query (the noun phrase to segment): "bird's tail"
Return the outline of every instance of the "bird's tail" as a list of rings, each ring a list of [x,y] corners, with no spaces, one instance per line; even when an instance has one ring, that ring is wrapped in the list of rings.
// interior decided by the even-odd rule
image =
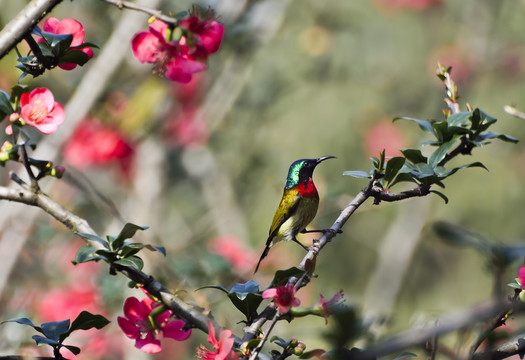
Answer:
[[[259,267],[262,260],[267,256],[271,246],[271,244],[267,244],[259,260],[255,269],[254,274],[257,272]]]

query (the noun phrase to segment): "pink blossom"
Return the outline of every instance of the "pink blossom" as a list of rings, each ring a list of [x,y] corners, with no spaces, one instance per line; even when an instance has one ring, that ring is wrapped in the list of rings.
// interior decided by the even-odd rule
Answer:
[[[115,161],[119,162],[124,173],[127,174],[130,169],[133,152],[133,148],[121,133],[103,124],[98,119],[86,118],[77,126],[73,134],[64,146],[63,151],[63,155],[65,162],[73,165],[80,169],[84,169],[90,166],[106,164]]]
[[[50,33],[63,35],[64,34],[69,34],[73,35],[73,39],[70,46],[73,47],[78,46],[84,43],[85,34],[84,29],[81,23],[74,19],[69,18],[61,20],[61,21],[53,17],[49,17],[44,23],[42,30]],[[73,63],[63,63],[58,65],[61,68],[65,70],[71,70],[76,68],[77,64]],[[74,51],[81,51],[87,54],[89,58],[93,58],[93,51],[89,46],[80,50],[71,50]],[[39,41],[44,41],[44,39],[39,39]]]
[[[343,298],[343,291],[341,290],[333,296],[330,300],[326,301],[325,302],[325,298],[321,293],[320,296],[321,298],[317,306],[320,308],[321,312],[325,319],[326,324],[328,316],[333,312],[334,305],[335,307]]]
[[[272,288],[265,290],[262,294],[263,299],[273,299],[274,304],[278,307],[279,313],[284,314],[288,313],[292,306],[296,307],[300,305],[300,300],[295,297],[296,290],[293,284],[285,286],[280,286],[276,288]]]
[[[149,31],[144,31],[135,35],[132,40],[132,48],[134,56],[142,63],[146,62],[155,64],[154,72],[162,74],[168,79],[182,83],[188,83],[191,79],[193,73],[201,71],[206,68],[206,64],[191,57],[188,53],[188,48],[185,44],[185,38],[183,37],[178,41],[171,41],[167,40],[168,25],[158,19],[149,25]]]
[[[194,50],[209,55],[218,51],[222,42],[224,31],[224,26],[220,23],[212,19],[208,20],[201,19],[195,11],[191,16],[180,21],[180,27],[186,30],[189,34],[190,39],[194,46]]]
[[[179,320],[168,321],[172,315],[172,310],[167,310],[156,316],[153,321],[150,317],[152,311],[160,305],[154,302],[151,298],[147,297],[140,301],[134,297],[129,297],[124,304],[124,317],[118,317],[118,324],[126,336],[135,340],[135,346],[142,351],[151,354],[160,352],[162,349],[160,341],[155,337],[160,333],[166,338],[171,338],[180,341],[186,340],[191,334],[191,329],[187,330],[182,329],[186,322]]]
[[[220,332],[218,341],[215,337],[215,329],[212,323],[208,319],[208,341],[217,352],[212,351],[207,349],[202,345],[197,350],[197,358],[203,360],[238,360],[237,354],[232,350],[234,343],[231,330],[225,329]]]
[[[213,238],[208,247],[210,251],[221,256],[235,268],[240,271],[244,271],[251,270],[254,263],[258,260],[258,255],[250,249],[244,246],[240,239],[234,236],[227,235]]]
[[[523,266],[519,268],[519,273],[518,277],[519,281],[523,288],[525,288],[525,266]]]
[[[46,293],[38,299],[37,315],[44,321],[60,321],[66,319],[75,319],[83,310],[88,311],[94,314],[100,314],[105,312],[101,304],[98,289],[93,285],[89,283],[77,284],[73,284],[67,287],[54,289]]]
[[[403,133],[389,120],[386,119],[371,127],[366,133],[364,142],[368,156],[378,156],[381,151],[385,150],[385,155],[388,157],[397,156],[401,155],[400,149],[404,148],[406,143]]]
[[[21,117],[25,123],[36,128],[41,132],[45,134],[50,134],[55,132],[59,124],[63,122],[65,118],[65,112],[61,104],[55,101],[52,92],[46,88],[37,88],[29,93],[23,93],[20,100],[21,111],[20,113]]]

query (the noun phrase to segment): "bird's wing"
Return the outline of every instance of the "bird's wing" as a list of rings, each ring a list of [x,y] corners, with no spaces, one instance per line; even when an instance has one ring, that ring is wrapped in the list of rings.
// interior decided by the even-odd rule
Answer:
[[[282,224],[287,221],[290,217],[294,215],[301,201],[301,197],[297,192],[296,194],[290,193],[287,194],[285,193],[282,198],[277,210],[274,216],[270,229],[269,233],[269,237],[266,243],[270,243],[277,234]]]

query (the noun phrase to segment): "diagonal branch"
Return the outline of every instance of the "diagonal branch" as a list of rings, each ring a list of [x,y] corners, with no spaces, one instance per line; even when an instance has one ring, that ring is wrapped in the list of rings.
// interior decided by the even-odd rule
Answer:
[[[26,35],[30,33],[36,24],[49,12],[63,0],[33,0],[22,9],[0,32],[0,60],[19,43]]]

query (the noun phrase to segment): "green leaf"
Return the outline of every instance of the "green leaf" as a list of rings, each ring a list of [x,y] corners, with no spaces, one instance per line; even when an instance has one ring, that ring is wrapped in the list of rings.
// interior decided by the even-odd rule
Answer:
[[[70,335],[73,331],[82,330],[88,330],[93,328],[100,329],[104,327],[111,322],[102,315],[92,314],[87,311],[82,311],[74,320],[70,327],[68,332],[64,334],[64,336],[59,340],[62,341]]]
[[[256,311],[258,307],[263,300],[258,285],[255,281],[251,280],[245,283],[238,283],[234,284],[231,290],[229,291],[228,296],[233,305],[240,311],[249,319]]]
[[[508,286],[512,288],[519,289],[521,290],[523,287],[521,285],[514,282],[512,283],[507,284]]]
[[[150,227],[144,226],[140,226],[130,223],[126,223],[121,231],[114,240],[111,245],[112,245],[115,250],[120,249],[120,248],[123,244],[125,240],[133,237],[138,230],[142,231],[147,229]]]
[[[156,246],[148,244],[145,245],[145,246],[148,250],[153,251],[157,251],[161,253],[165,256],[167,255],[165,247],[161,246]]]
[[[56,34],[48,32],[41,31],[41,36],[50,47],[54,50],[56,49],[55,55],[59,55],[60,54],[69,48],[73,39],[73,34]]]
[[[102,255],[95,255],[98,250],[98,249],[95,248],[88,245],[83,245],[77,252],[75,258],[72,262],[75,265],[91,261],[96,261],[103,260],[108,261],[110,260],[106,257]]]
[[[139,270],[143,269],[144,264],[142,259],[136,256],[131,256],[124,259],[120,259],[113,262],[115,264],[135,268]]]
[[[407,120],[416,122],[423,131],[431,133],[435,135],[435,131],[432,125],[432,122],[428,120],[424,120],[408,117],[397,117],[393,119],[393,123],[394,122],[398,120]]]
[[[38,345],[44,344],[49,345],[55,347],[60,345],[60,343],[56,340],[48,338],[43,336],[37,335],[33,335],[32,338],[36,343]]]
[[[74,355],[78,355],[81,351],[82,350],[78,347],[70,345],[63,345],[61,346],[66,348],[74,354]]]
[[[351,176],[357,178],[372,178],[372,177],[368,172],[362,171],[344,171],[343,174],[345,176]]]
[[[300,278],[304,273],[305,271],[300,269],[296,267],[291,267],[291,268],[283,270],[278,270],[275,274],[273,279],[268,288],[274,288],[280,285],[282,285],[286,284],[288,280],[292,277]]]
[[[421,163],[427,163],[427,157],[423,156],[420,150],[418,149],[413,149],[409,148],[407,149],[401,149],[402,154],[404,155],[406,159],[414,164]]]
[[[0,90],[0,120],[3,120],[4,117],[14,112],[14,111],[11,104],[9,100],[10,98],[9,94],[8,94],[4,91]]]
[[[442,193],[438,191],[434,190],[431,190],[428,192],[433,193],[437,195],[443,199],[446,205],[447,203],[448,205],[448,197],[446,196]]]
[[[66,333],[67,333],[70,325],[70,320],[68,319],[66,320],[43,323],[41,326],[43,334],[48,338],[53,340],[60,341],[61,336]]]
[[[479,167],[483,168],[488,171],[488,169],[480,162],[476,162],[472,163],[456,167],[445,172],[439,174],[440,179],[442,180],[452,175],[459,170],[465,168],[475,167]]]
[[[517,143],[519,142],[519,140],[513,137],[503,134],[499,134],[491,132],[485,132],[483,133],[478,135],[475,140],[477,142],[483,142],[490,139],[495,139],[495,138],[506,142]]]
[[[386,164],[384,179],[385,183],[390,183],[395,177],[398,173],[405,163],[406,159],[403,157],[394,157],[389,160]]]
[[[472,111],[468,111],[466,112],[462,112],[451,114],[447,119],[447,123],[451,126],[459,126],[467,124],[469,122],[472,115]]]
[[[36,330],[37,331],[42,333],[43,332],[41,327],[34,325],[32,321],[30,319],[26,318],[17,318],[13,319],[7,320],[0,322],[0,324],[8,323],[6,322],[12,322],[24,325],[30,326]]]
[[[59,59],[59,64],[68,63],[74,63],[79,65],[82,66],[90,60],[89,55],[84,52],[80,50],[74,50],[66,52],[63,56],[62,55]]]
[[[490,251],[491,245],[489,241],[482,235],[469,230],[461,226],[448,222],[440,221],[433,224],[433,229],[440,238],[447,241],[451,245],[471,247],[483,253],[487,253]]]
[[[145,247],[145,245],[141,243],[133,243],[129,244],[125,244],[121,247],[121,251],[119,253],[122,258],[126,258],[130,256],[134,255],[139,252],[139,251]]]
[[[102,245],[107,249],[109,250],[110,249],[109,244],[107,241],[96,235],[85,233],[79,232],[75,232],[77,235],[89,240],[94,241],[101,244]]]
[[[457,137],[453,137],[451,140],[438,147],[431,155],[429,159],[429,165],[433,168],[435,168],[445,157],[451,148],[454,147],[455,143],[456,143]]]
[[[23,93],[26,93],[31,91],[31,87],[27,85],[17,84],[11,88],[11,94],[10,99],[11,103],[18,104]]]

